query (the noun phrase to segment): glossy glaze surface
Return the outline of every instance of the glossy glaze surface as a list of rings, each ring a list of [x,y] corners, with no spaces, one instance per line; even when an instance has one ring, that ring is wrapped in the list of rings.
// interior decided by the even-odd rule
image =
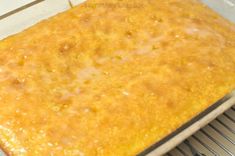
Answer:
[[[120,1],[112,0],[106,2],[102,0],[91,0],[79,6],[42,22],[23,32],[8,38],[0,42],[0,142],[2,146],[9,155],[35,156],[39,155],[94,156],[122,156],[135,155],[156,141],[161,139],[202,111],[235,88],[235,26],[217,15],[195,0],[148,0],[144,1],[136,0],[129,1],[125,0]]]

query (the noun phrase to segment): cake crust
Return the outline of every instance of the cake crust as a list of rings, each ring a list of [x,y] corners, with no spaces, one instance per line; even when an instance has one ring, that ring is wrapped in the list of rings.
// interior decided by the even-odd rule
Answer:
[[[128,156],[135,155],[153,143],[163,138],[207,108],[212,104],[235,88],[235,26],[195,0],[145,0],[120,1],[114,0],[88,0],[88,1],[70,10],[43,21],[20,33],[0,41],[0,144],[9,155],[16,156],[58,155],[75,156]]]

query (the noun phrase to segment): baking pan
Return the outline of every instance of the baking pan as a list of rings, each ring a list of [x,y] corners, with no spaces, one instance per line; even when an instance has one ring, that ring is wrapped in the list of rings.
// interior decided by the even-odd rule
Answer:
[[[16,33],[34,24],[43,19],[70,8],[71,3],[72,5],[79,4],[85,0],[69,0],[71,1],[63,0],[55,0],[59,3],[53,3],[57,5],[52,5],[52,1],[48,0],[28,0],[29,2],[11,10],[1,14],[0,17],[0,25],[4,26],[5,30],[0,30],[0,39],[12,34]],[[188,122],[183,125],[175,131],[161,140],[148,147],[147,149],[138,154],[138,156],[142,156],[146,155],[155,156],[163,155],[179,144],[198,130],[206,125],[210,122],[235,104],[235,90],[221,99],[199,114]],[[235,0],[200,0],[204,3],[226,18],[234,22],[235,22]],[[21,16],[25,16],[27,20],[21,21]],[[0,12],[2,8],[7,9],[0,4]],[[0,156],[4,156],[4,153],[0,151]],[[36,15],[31,15],[32,11],[34,11]],[[35,12],[35,8],[38,10]]]

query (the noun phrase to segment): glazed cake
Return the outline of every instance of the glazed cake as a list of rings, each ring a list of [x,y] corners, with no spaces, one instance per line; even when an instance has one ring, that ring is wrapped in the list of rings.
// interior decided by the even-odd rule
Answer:
[[[60,156],[131,156],[137,154],[174,131],[235,88],[235,26],[218,15],[196,0],[130,0],[108,0],[88,0],[88,1],[68,11],[41,22],[30,28],[20,33],[0,41],[0,145],[8,155],[17,156],[39,156],[43,155]]]

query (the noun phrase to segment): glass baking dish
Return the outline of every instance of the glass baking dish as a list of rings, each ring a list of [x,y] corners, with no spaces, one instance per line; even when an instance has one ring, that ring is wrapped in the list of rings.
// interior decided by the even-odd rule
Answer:
[[[71,5],[77,5],[85,0],[54,0],[53,2],[49,0],[24,0],[20,3],[15,3],[13,6],[11,1],[7,0],[0,1],[0,25],[4,28],[0,30],[0,39],[23,30],[24,29],[36,23],[41,20],[49,17],[65,10],[69,9]],[[169,151],[180,143],[185,139],[194,133],[202,127],[207,124],[235,104],[235,92],[227,95],[204,111],[182,126],[172,133],[161,140],[152,145],[142,152],[138,154],[139,156],[150,155],[156,156],[161,155]],[[226,18],[230,20],[235,23],[235,0],[200,0],[204,3]],[[4,153],[0,151],[0,156],[4,156]],[[24,20],[22,20],[21,16],[24,16]]]

